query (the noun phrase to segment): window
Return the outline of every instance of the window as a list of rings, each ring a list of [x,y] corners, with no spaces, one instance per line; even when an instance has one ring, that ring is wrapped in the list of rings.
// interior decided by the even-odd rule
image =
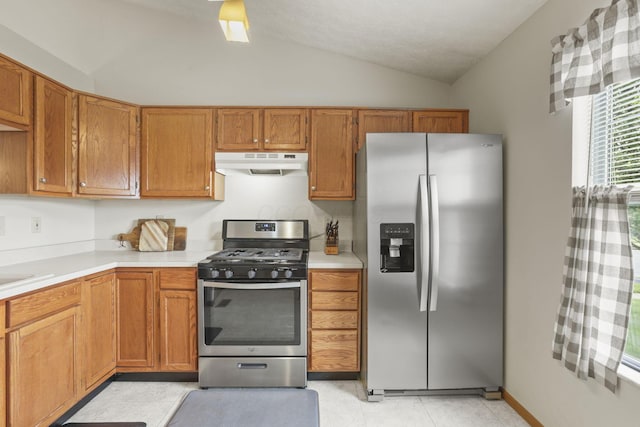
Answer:
[[[606,91],[591,97],[591,155],[590,174],[592,184],[615,184],[619,185],[632,184],[637,187],[631,194],[631,201],[629,207],[629,217],[634,268],[633,295],[630,320],[623,364],[640,371],[640,78],[628,82],[609,86]]]

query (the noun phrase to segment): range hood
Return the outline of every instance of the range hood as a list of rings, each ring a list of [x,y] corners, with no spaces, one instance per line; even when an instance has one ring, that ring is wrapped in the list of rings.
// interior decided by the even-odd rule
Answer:
[[[216,171],[224,175],[242,174],[245,175],[307,175],[308,161],[308,153],[252,152],[215,152],[215,165]]]

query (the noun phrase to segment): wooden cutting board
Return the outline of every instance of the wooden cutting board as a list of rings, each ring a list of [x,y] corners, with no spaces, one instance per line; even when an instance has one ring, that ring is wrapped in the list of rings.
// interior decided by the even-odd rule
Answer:
[[[155,252],[162,251],[167,251],[169,247],[169,227],[167,223],[163,221],[149,220],[140,224],[141,229],[139,243],[139,251],[151,251]],[[171,247],[173,247],[173,237],[171,240]]]
[[[187,227],[173,227],[171,230],[171,225],[175,225],[175,220],[161,219],[163,221],[169,221],[170,226],[167,245],[167,250],[182,251],[186,249]],[[144,219],[140,219],[137,224],[130,233],[123,233],[118,235],[118,240],[123,241],[128,241],[131,245],[132,249],[139,250],[141,230],[141,224],[148,220]],[[168,241],[172,239],[172,242]]]
[[[173,250],[175,230],[175,219],[155,218],[157,219],[138,219],[138,225],[140,229],[139,245],[138,249],[141,251],[157,251],[166,250],[170,251]],[[166,249],[159,249],[159,240],[155,238],[151,240],[147,237],[151,228],[151,232],[154,236],[158,236],[164,240],[164,236],[161,237],[162,231],[158,230],[157,224],[164,230],[163,222],[167,226],[166,235]],[[147,233],[143,233],[143,224],[150,223],[151,227],[146,227],[145,226]]]

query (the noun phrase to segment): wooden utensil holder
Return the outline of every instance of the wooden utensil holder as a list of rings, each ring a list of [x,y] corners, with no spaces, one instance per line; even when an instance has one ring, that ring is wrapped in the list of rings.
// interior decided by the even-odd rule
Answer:
[[[330,255],[335,255],[339,254],[339,250],[338,239],[336,238],[334,239],[328,239],[326,240],[324,250],[325,254]]]

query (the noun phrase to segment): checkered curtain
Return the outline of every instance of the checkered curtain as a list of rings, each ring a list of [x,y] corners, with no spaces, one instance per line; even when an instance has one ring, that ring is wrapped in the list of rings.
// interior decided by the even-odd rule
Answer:
[[[552,348],[553,358],[564,361],[565,367],[584,379],[591,376],[614,393],[617,385],[617,372],[624,350],[632,295],[633,275],[632,259],[627,211],[629,193],[631,186],[625,188],[596,186],[589,191],[584,187],[574,187],[573,192],[573,210],[571,230],[566,249],[562,295],[555,326],[555,336]]]
[[[552,58],[550,82],[550,113],[556,112],[568,105],[571,98],[598,93],[610,84],[627,81],[640,76],[640,18],[638,14],[638,0],[614,0],[609,7],[596,9],[582,26],[569,30],[567,34],[556,37],[552,40]]]

